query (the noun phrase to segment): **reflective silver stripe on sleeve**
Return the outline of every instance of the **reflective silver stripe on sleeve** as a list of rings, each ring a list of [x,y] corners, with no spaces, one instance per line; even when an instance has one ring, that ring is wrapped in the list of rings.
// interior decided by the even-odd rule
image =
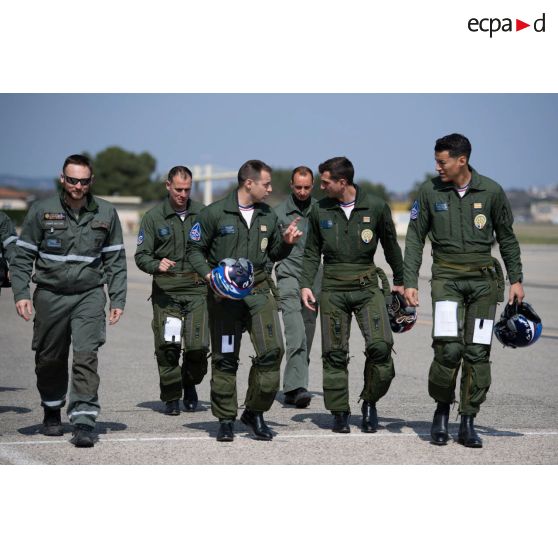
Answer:
[[[82,262],[91,263],[98,259],[98,257],[94,257],[75,255],[70,254],[68,255],[58,255],[41,252],[39,252],[39,256],[45,259],[56,261],[64,262],[69,261],[75,261]]]
[[[71,413],[70,411],[70,416],[83,415],[92,415],[96,416],[98,415],[98,411],[72,411]]]
[[[3,242],[3,246],[6,247],[11,243],[17,241],[18,237],[16,236],[10,236]]]
[[[21,246],[28,249],[35,251],[38,251],[38,247],[37,246],[18,239],[16,242],[17,247],[18,246]]]
[[[101,251],[103,253],[107,252],[118,251],[124,248],[124,244],[120,244],[118,245],[112,245],[104,247]]]
[[[61,400],[57,401],[42,401],[42,404],[49,407],[61,406],[62,405],[65,403],[65,400]]]

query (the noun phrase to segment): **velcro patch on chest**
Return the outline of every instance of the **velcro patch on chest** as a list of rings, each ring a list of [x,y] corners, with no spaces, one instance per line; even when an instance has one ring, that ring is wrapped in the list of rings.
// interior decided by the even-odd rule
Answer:
[[[220,236],[224,236],[234,234],[236,233],[236,229],[234,225],[225,225],[221,227],[220,226],[219,232]]]
[[[159,227],[157,231],[159,236],[162,237],[170,236],[171,233],[170,228],[171,227],[166,226],[164,227]]]
[[[320,228],[323,229],[329,229],[333,228],[333,221],[329,219],[325,219],[327,220],[320,220]]]
[[[91,226],[91,228],[96,229],[101,229],[107,231],[108,231],[110,227],[109,223],[102,221],[92,221]]]
[[[65,220],[67,215],[63,212],[45,212],[42,218],[46,221],[54,221]]]
[[[369,216],[363,216],[362,221],[364,223],[370,223],[371,221],[371,217]]]
[[[47,247],[50,248],[61,248],[62,244],[61,240],[56,238],[49,238],[51,239],[47,239]]]
[[[260,231],[263,232],[267,232],[267,225],[265,224],[261,224],[260,227]]]
[[[446,202],[435,202],[435,204],[434,208],[436,212],[447,211],[448,211],[448,203]]]

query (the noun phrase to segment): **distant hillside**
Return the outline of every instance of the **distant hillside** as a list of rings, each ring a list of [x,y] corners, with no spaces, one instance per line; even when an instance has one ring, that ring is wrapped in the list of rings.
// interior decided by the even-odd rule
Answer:
[[[54,177],[40,178],[31,178],[4,174],[0,174],[0,185],[12,187],[19,189],[32,190],[54,190]]]

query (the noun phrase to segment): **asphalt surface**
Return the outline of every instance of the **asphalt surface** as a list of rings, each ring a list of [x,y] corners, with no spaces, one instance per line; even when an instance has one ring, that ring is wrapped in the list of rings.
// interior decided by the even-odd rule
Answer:
[[[323,407],[319,326],[311,356],[310,389],[314,396],[309,408],[301,410],[283,405],[281,393],[265,418],[276,435],[272,442],[257,441],[238,420],[235,425],[236,437],[234,443],[216,443],[217,424],[209,408],[209,376],[199,388],[200,410],[167,418],[158,397],[158,382],[151,329],[150,278],[138,270],[133,261],[135,237],[126,237],[129,271],[128,306],[119,324],[107,328],[107,342],[100,352],[100,399],[102,410],[96,430],[98,441],[94,448],[79,449],[70,444],[71,428],[64,414],[65,436],[49,439],[38,432],[43,418],[34,377],[34,355],[31,349],[32,326],[16,316],[11,292],[3,290],[0,299],[0,463],[5,464],[556,464],[558,460],[558,381],[555,368],[558,355],[558,310],[556,278],[558,274],[558,248],[554,246],[523,246],[526,298],[543,317],[543,337],[530,349],[504,349],[495,338],[493,345],[493,384],[475,424],[484,442],[483,449],[467,449],[455,442],[458,427],[457,406],[453,407],[449,423],[453,440],[443,447],[433,446],[428,439],[434,405],[427,393],[427,374],[432,355],[430,344],[431,310],[428,282],[430,259],[427,245],[421,272],[419,322],[411,332],[396,336],[395,352],[396,377],[388,394],[377,404],[381,429],[373,435],[360,432],[360,407],[358,403],[364,359],[362,336],[353,320],[350,354],[351,434],[336,434],[330,431],[331,416]],[[245,393],[252,349],[248,336],[244,335],[238,379],[240,404]],[[377,265],[383,265],[383,257],[377,257]]]

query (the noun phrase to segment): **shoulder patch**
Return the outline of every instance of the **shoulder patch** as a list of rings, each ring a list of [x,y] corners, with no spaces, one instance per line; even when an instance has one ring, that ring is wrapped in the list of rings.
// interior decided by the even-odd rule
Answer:
[[[142,244],[144,240],[144,236],[145,234],[143,229],[140,229],[137,239],[137,244],[138,246]]]
[[[197,242],[201,240],[201,227],[199,222],[196,222],[191,228],[189,236],[191,240]]]
[[[415,220],[418,218],[420,206],[419,205],[419,201],[415,200],[411,209],[410,214],[410,218],[411,220]]]

